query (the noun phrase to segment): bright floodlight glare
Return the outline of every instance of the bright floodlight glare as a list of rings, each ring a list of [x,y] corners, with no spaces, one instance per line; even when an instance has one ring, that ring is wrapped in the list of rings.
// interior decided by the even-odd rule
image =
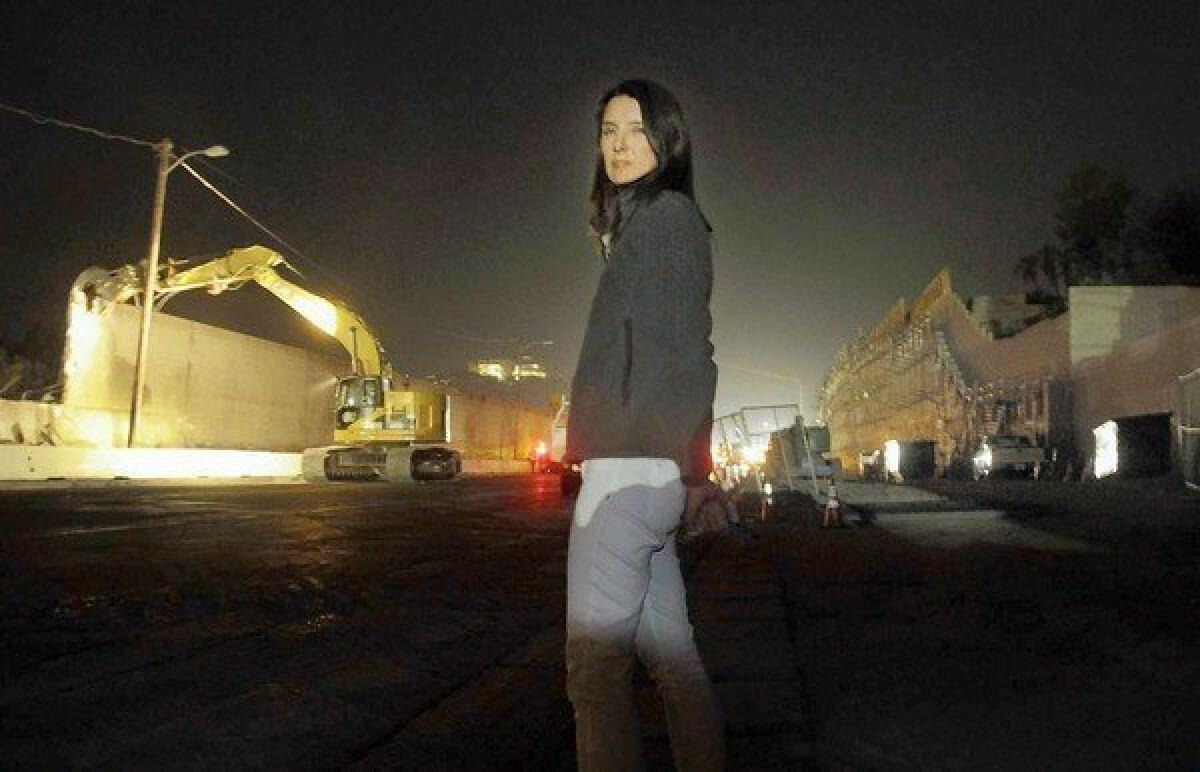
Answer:
[[[765,462],[766,452],[766,446],[757,443],[744,446],[742,450],[743,460],[750,464],[761,464]]]
[[[893,475],[899,475],[900,450],[898,441],[894,440],[886,440],[884,446],[884,452],[885,470]]]
[[[228,156],[230,152],[224,145],[215,145],[210,147],[209,147],[202,151],[204,156],[212,158]]]
[[[1118,469],[1118,427],[1115,421],[1110,420],[1093,429],[1095,444],[1094,474],[1098,479],[1117,473]]]

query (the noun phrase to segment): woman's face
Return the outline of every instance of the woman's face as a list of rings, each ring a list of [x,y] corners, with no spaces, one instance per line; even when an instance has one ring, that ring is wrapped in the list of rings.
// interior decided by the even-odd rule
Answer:
[[[618,95],[610,100],[604,108],[600,130],[600,148],[608,178],[617,186],[636,181],[654,170],[657,164],[657,159],[643,126],[640,106],[636,99],[625,95]]]

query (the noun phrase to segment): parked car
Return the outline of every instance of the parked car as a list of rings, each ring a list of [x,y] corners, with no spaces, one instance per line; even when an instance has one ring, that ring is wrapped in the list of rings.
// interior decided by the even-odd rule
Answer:
[[[563,462],[561,471],[560,486],[560,492],[563,497],[572,497],[577,495],[582,485],[582,477],[581,464],[567,460]]]
[[[1007,476],[1036,477],[1045,458],[1044,450],[1033,443],[1030,438],[1024,435],[994,435],[985,438],[973,459],[974,473],[975,480],[993,476]]]

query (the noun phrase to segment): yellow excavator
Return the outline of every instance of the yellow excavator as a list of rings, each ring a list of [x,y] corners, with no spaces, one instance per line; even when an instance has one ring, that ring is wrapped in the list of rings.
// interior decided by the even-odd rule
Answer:
[[[319,329],[337,340],[351,356],[351,374],[340,378],[336,389],[334,445],[304,450],[303,469],[305,480],[376,480],[394,481],[440,477],[453,478],[461,473],[462,461],[458,451],[445,445],[447,429],[447,394],[435,388],[416,388],[404,378],[396,380],[379,341],[362,318],[351,309],[302,288],[284,278],[275,270],[280,264],[291,267],[280,254],[261,246],[238,247],[215,259],[188,268],[167,260],[158,279],[158,294],[167,297],[186,290],[203,289],[214,295],[253,282],[267,290]],[[140,294],[142,284],[137,267],[125,266],[114,271],[97,268],[87,269],[75,282],[92,304],[126,302]]]

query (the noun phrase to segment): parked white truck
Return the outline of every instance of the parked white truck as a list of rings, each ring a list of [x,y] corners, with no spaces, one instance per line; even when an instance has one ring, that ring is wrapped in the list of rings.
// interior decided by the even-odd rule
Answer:
[[[1030,438],[1024,435],[994,435],[985,437],[973,460],[975,479],[994,476],[1007,476],[1036,477],[1045,458],[1044,450],[1032,442]]]

